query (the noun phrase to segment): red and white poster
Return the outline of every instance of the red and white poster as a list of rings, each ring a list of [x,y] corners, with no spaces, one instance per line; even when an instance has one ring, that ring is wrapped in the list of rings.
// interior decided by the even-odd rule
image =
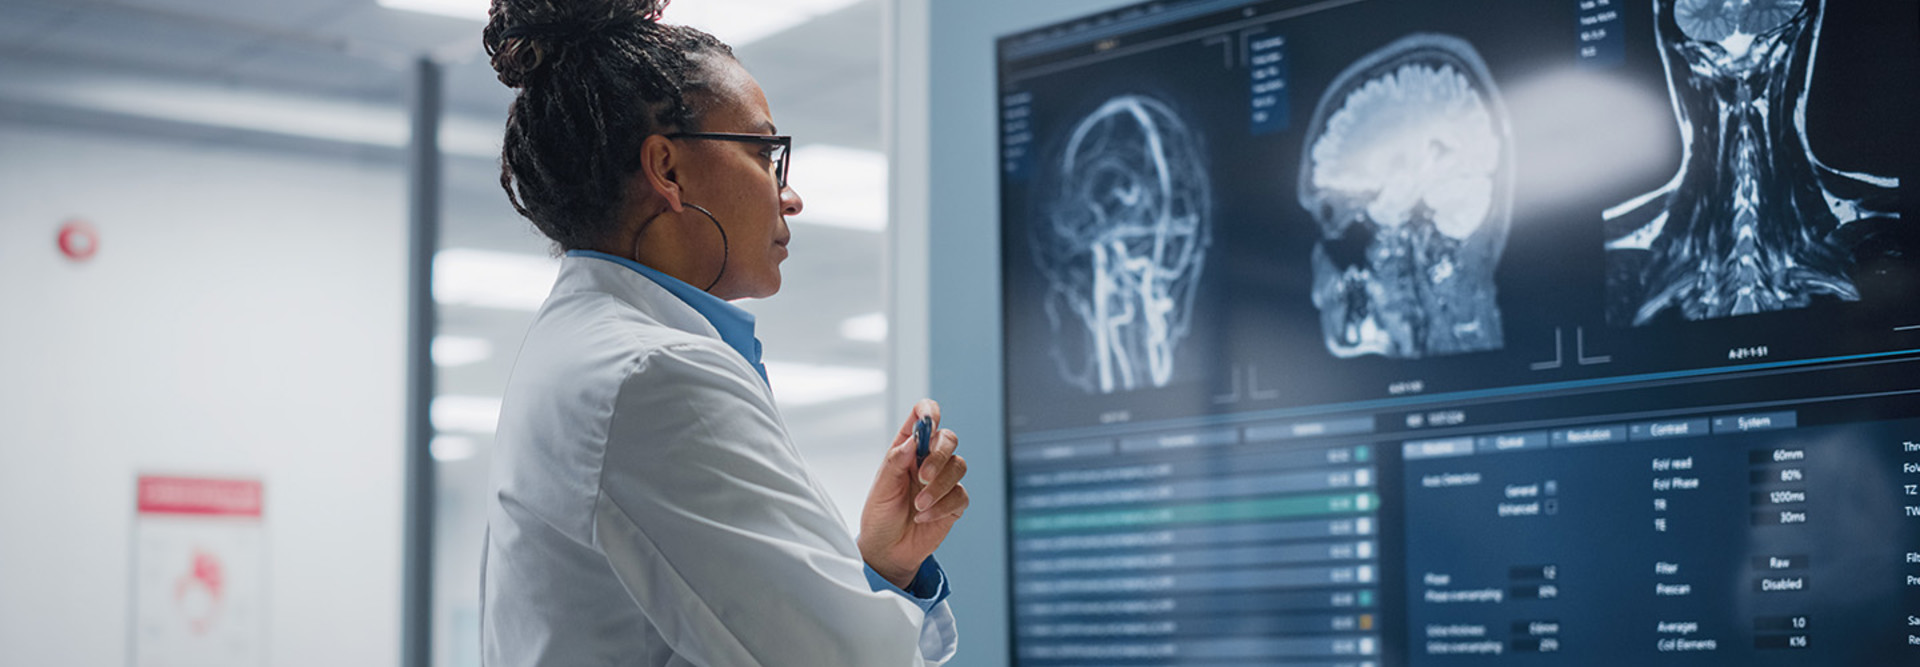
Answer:
[[[231,665],[259,666],[266,663],[266,580],[263,520],[263,486],[258,480],[144,475],[138,478],[137,509],[134,536],[132,664],[136,667],[221,667]]]

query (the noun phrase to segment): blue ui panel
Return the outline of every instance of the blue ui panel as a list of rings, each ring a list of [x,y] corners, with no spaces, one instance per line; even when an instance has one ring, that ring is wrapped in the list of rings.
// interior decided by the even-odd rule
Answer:
[[[1912,189],[1920,146],[1920,23],[1913,3],[1871,0],[1158,0],[1004,37],[997,44],[1013,663],[1019,665],[1920,665],[1920,234]]]

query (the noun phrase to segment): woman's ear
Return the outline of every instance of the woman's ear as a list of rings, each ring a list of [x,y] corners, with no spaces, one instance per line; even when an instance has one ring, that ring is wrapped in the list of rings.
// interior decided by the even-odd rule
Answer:
[[[649,189],[660,198],[670,211],[683,212],[682,191],[678,182],[677,163],[682,154],[678,147],[671,139],[658,134],[646,137],[641,148],[642,156],[640,175]]]

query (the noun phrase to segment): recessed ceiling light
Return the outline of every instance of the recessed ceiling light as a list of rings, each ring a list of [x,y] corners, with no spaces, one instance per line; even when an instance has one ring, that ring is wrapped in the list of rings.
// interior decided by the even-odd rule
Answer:
[[[663,18],[666,23],[690,25],[711,34],[730,45],[738,47],[786,30],[821,15],[847,7],[861,0],[731,0],[727,2],[682,0],[668,3]],[[490,4],[488,0],[378,0],[379,5],[387,8],[485,22]]]
[[[437,461],[448,462],[465,460],[473,457],[477,450],[477,443],[473,438],[464,436],[440,435],[433,438],[430,443],[430,455]]]
[[[388,8],[484,22],[487,20],[490,4],[489,0],[377,0],[380,6]]]
[[[522,253],[513,253],[465,248],[450,248],[436,252],[433,268],[433,292],[435,301],[440,304],[482,307],[535,312],[544,301],[558,275],[559,261],[551,257]]]
[[[883,231],[887,223],[887,199],[888,173],[886,156],[881,152],[824,144],[807,144],[796,147],[792,160],[791,185],[804,201],[803,213],[790,219],[794,223],[806,223],[869,231]]]
[[[783,407],[804,406],[863,396],[878,395],[886,388],[886,376],[879,368],[823,365],[793,362],[765,361],[767,375],[776,400]]]
[[[493,397],[461,395],[440,395],[433,399],[430,408],[430,418],[434,428],[441,432],[491,433],[495,432],[501,409],[501,399]]]
[[[739,47],[786,30],[820,16],[854,4],[860,0],[731,0],[727,2],[682,0],[668,3],[662,19],[668,23],[688,25],[706,32],[734,47]]]
[[[875,312],[848,318],[841,323],[839,329],[841,335],[845,338],[856,341],[867,342],[884,342],[888,332],[888,322],[883,313]]]
[[[299,137],[324,141],[399,149],[408,146],[411,139],[407,112],[390,104],[346,100],[305,93],[269,91],[177,78],[121,75],[59,66],[10,73],[0,81],[0,98],[112,115],[154,119],[184,125]],[[498,160],[503,133],[500,121],[451,112],[443,117],[439,145],[445,155]]]
[[[431,356],[436,366],[443,367],[456,367],[481,362],[491,357],[493,350],[492,343],[487,339],[472,337],[441,335],[432,339]]]

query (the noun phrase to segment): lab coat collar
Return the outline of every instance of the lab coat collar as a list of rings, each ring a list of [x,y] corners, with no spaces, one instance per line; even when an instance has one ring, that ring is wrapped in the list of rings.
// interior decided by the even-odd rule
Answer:
[[[624,266],[646,277],[679,299],[707,320],[723,342],[736,351],[767,381],[767,374],[761,360],[762,346],[755,334],[755,317],[749,312],[671,276],[627,258],[590,250],[573,250],[566,253],[569,257],[602,259]]]

